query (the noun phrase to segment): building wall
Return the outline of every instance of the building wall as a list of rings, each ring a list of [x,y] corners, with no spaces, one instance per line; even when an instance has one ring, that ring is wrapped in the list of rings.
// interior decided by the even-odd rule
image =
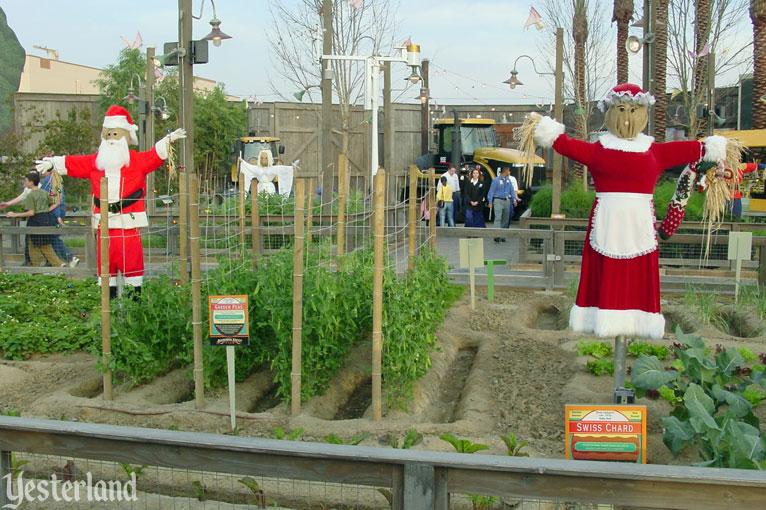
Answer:
[[[26,55],[25,63],[19,86],[19,92],[26,93],[80,94],[99,94],[99,90],[93,81],[98,79],[101,69],[79,65],[33,55]]]

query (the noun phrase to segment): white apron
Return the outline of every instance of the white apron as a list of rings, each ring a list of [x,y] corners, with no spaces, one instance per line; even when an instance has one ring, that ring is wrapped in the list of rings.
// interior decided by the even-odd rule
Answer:
[[[596,193],[597,204],[594,211],[589,241],[592,248],[597,252],[610,258],[623,259],[633,258],[647,254],[657,249],[657,240],[655,228],[655,217],[652,194],[627,193],[619,192]]]

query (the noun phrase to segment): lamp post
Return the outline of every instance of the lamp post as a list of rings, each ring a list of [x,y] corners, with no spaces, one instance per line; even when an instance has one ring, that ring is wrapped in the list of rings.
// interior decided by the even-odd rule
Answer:
[[[536,69],[535,62],[533,58],[527,55],[522,55],[516,58],[513,68],[511,71],[511,77],[503,82],[509,85],[511,89],[523,84],[518,78],[518,72],[516,65],[520,59],[525,58],[530,60],[536,73],[540,75],[554,75],[554,117],[557,122],[563,123],[563,108],[562,103],[564,74],[563,76],[563,28],[559,26],[556,30],[555,70],[553,73],[541,72]],[[558,214],[560,210],[561,184],[562,178],[562,166],[563,161],[561,155],[553,151],[553,175],[552,198],[552,214]]]
[[[406,79],[412,83],[417,83],[421,80],[418,70],[421,63],[419,45],[411,44],[398,48],[400,52],[399,56],[388,57],[375,55],[369,56],[343,55],[322,55],[322,60],[356,61],[364,61],[365,71],[365,94],[364,109],[372,111],[371,128],[372,133],[371,148],[371,160],[370,185],[373,185],[373,178],[376,174],[379,166],[378,141],[378,112],[380,108],[380,80],[381,64],[385,62],[405,62],[411,69],[411,75]]]

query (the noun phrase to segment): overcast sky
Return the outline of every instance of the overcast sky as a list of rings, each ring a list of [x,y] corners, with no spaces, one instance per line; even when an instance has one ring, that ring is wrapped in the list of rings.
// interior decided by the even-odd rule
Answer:
[[[547,34],[534,28],[522,29],[530,8],[530,1],[500,0],[401,0],[398,15],[402,42],[410,36],[413,43],[421,45],[422,57],[431,59],[430,85],[431,97],[439,104],[506,104],[551,102],[553,95],[553,81],[536,76],[526,60],[519,61],[519,71],[525,85],[512,90],[501,82],[509,78],[514,59],[523,53],[539,59],[538,68],[541,72],[540,43]],[[177,40],[178,0],[134,0],[117,2],[108,0],[0,0],[11,27],[27,53],[46,56],[33,45],[44,46],[58,51],[60,60],[99,68],[115,63],[123,44],[121,35],[132,42],[140,30],[145,48],[156,45],[161,52],[163,43]],[[195,75],[223,82],[229,94],[245,97],[255,96],[265,101],[277,99],[269,83],[269,76],[279,88],[278,75],[272,70],[266,33],[271,23],[267,0],[216,0],[216,11],[223,31],[233,37],[218,47],[210,46],[210,63],[195,66]],[[201,19],[193,22],[194,39],[200,39],[210,32],[211,1],[205,0]],[[631,80],[640,83],[641,57],[631,57]],[[401,101],[412,102],[420,90],[414,87],[407,91],[400,91]],[[196,17],[204,0],[192,0],[193,12]],[[282,93],[289,97],[294,91],[291,85],[284,83]],[[286,4],[294,4],[297,0],[281,0]],[[395,65],[404,73],[405,65]]]

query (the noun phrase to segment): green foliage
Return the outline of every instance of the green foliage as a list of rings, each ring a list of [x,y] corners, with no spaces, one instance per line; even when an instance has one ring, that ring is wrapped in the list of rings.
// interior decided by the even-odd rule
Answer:
[[[739,300],[740,305],[751,311],[762,319],[766,319],[766,287],[758,284],[752,285],[743,285],[740,287]]]
[[[205,501],[206,499],[207,486],[200,481],[194,481],[190,483],[194,488],[195,497],[200,501]]]
[[[560,213],[566,214],[566,218],[588,218],[595,199],[595,191],[589,190],[583,190],[581,183],[575,183],[561,193]],[[532,212],[532,216],[539,217],[550,217],[552,210],[552,187],[549,185],[534,193],[530,202],[530,207]]]
[[[590,341],[586,341],[583,339],[579,339],[577,344],[575,347],[579,356],[583,356],[588,355],[598,359],[602,359],[613,354],[612,346],[607,342],[594,340]]]
[[[398,279],[390,268],[384,272],[383,297],[384,303],[382,333],[385,340],[383,344],[383,364],[382,368],[384,387],[387,403],[404,407],[406,401],[411,399],[415,381],[427,372],[431,365],[430,355],[436,340],[435,331],[442,322],[446,310],[462,293],[464,289],[450,284],[445,259],[424,252],[417,258],[414,271],[409,272],[406,279]]]
[[[506,446],[508,456],[518,456],[529,457],[529,454],[525,452],[521,452],[521,449],[528,445],[528,441],[520,441],[516,435],[512,432],[505,436],[503,435],[499,436]]]
[[[288,434],[282,429],[274,426],[272,434],[271,433],[269,437],[273,439],[284,440],[296,440],[302,436],[304,432],[304,428],[297,428]]]
[[[369,433],[365,432],[353,438],[346,443],[341,437],[334,433],[328,434],[323,438],[327,443],[341,445],[345,444],[350,445],[356,446],[369,436]]]
[[[19,84],[25,61],[25,52],[14,32],[8,25],[6,15],[0,7],[0,130],[1,134],[12,127],[12,116],[9,99],[18,89]]]
[[[11,464],[10,466],[12,479],[16,479],[23,471],[21,467],[29,463],[29,460],[20,459],[16,456],[15,452],[11,452]]]
[[[706,292],[696,286],[690,285],[686,285],[684,298],[686,307],[693,310],[696,316],[701,320],[703,324],[710,324],[718,315],[720,311],[720,306],[718,302],[718,296],[716,293]]]
[[[639,355],[644,354],[648,356],[655,356],[660,360],[664,360],[669,355],[670,351],[666,346],[650,344],[648,342],[641,340],[631,340],[627,346],[627,354],[632,357],[637,358]]]
[[[100,345],[99,316],[99,291],[93,279],[81,280],[70,280],[62,276],[0,273],[0,318],[0,349],[4,358],[18,360],[24,359],[33,353],[72,352],[78,350],[87,350],[95,353]]]
[[[736,348],[740,354],[745,362],[754,361],[758,361],[758,356],[755,355],[750,349],[743,347]]]
[[[149,465],[134,466],[129,463],[125,462],[119,462],[119,464],[123,469],[129,478],[134,473],[137,480],[142,477],[144,473],[144,471]]]
[[[654,192],[653,199],[657,219],[660,220],[664,218],[667,212],[668,206],[673,195],[677,184],[675,179],[662,179],[657,185]],[[692,192],[686,207],[684,219],[687,221],[701,221],[702,218],[705,194],[701,193]]]
[[[399,442],[397,438],[390,434],[387,434],[382,437],[380,441],[385,444],[387,444],[396,449],[409,449],[421,443],[424,437],[412,427],[402,440],[401,446],[399,446]]]
[[[486,445],[479,443],[473,443],[469,440],[465,439],[459,439],[455,436],[449,433],[444,433],[438,437],[451,444],[458,453],[466,453],[470,454],[479,451],[489,449]]]
[[[704,466],[749,469],[761,469],[766,466],[766,436],[761,435],[759,421],[753,412],[753,397],[766,387],[763,367],[755,367],[748,376],[745,371],[739,370],[745,362],[737,349],[728,349],[717,352],[713,358],[708,357],[703,339],[693,335],[686,335],[677,327],[676,332],[680,345],[674,345],[673,350],[681,363],[681,370],[665,370],[656,357],[641,355],[631,366],[631,382],[637,390],[637,396],[643,396],[646,390],[657,390],[666,387],[660,394],[672,392],[672,398],[664,397],[676,405],[670,415],[662,420],[665,425],[664,442],[674,455],[686,446],[693,446],[703,460],[698,465]]]
[[[586,366],[587,370],[592,374],[596,376],[600,376],[607,373],[613,376],[614,372],[614,360],[596,359],[598,360],[591,360],[587,361]]]

